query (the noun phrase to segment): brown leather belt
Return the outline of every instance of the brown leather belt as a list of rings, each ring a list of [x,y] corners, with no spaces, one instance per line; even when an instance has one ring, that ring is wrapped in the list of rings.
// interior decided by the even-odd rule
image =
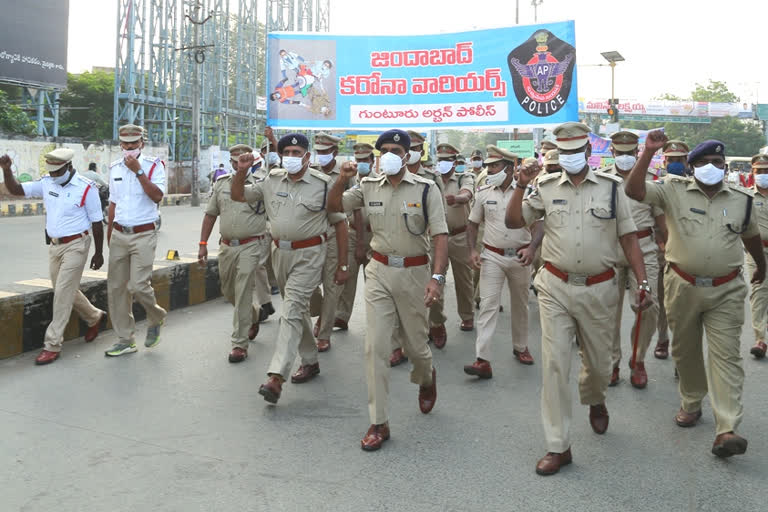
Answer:
[[[264,239],[266,235],[259,235],[243,239],[237,240],[230,240],[222,239],[220,242],[228,246],[235,247],[246,244],[253,241]]]
[[[653,231],[651,228],[647,228],[636,233],[638,239],[642,239],[648,237],[652,235]]]
[[[460,227],[450,231],[449,236],[454,236],[463,233],[467,230],[467,226],[462,226]]]
[[[590,276],[575,274],[569,274],[559,269],[549,262],[545,262],[544,267],[557,277],[567,283],[579,286],[589,286],[609,280],[616,274],[613,268],[609,269],[602,273]]]
[[[281,240],[277,239],[273,240],[275,246],[281,249],[299,249],[311,247],[319,245],[323,243],[327,240],[327,233],[322,233],[324,234],[307,239],[297,241]]]
[[[381,263],[388,266],[402,268],[425,265],[430,261],[428,255],[407,257],[405,257],[384,255],[375,251],[372,251],[372,258]]]
[[[483,243],[483,246],[487,249],[500,255],[510,257],[518,257],[517,251],[525,248],[529,246],[529,244],[523,245],[516,249],[509,248],[505,249],[498,248],[487,244]]]
[[[764,247],[768,247],[768,240],[762,240],[762,243]]]
[[[63,237],[59,238],[51,238],[51,244],[56,245],[66,244],[77,239],[84,238],[82,237],[88,236],[89,232],[87,229],[85,232],[73,235]]]
[[[122,233],[129,234],[136,234],[148,231],[155,230],[156,226],[155,222],[131,227],[123,226],[115,221],[113,224],[114,228]]]
[[[715,278],[709,277],[694,276],[684,271],[674,263],[669,262],[669,265],[678,275],[691,284],[695,286],[710,287],[715,287],[726,283],[732,280],[739,275],[741,269],[739,268],[724,276],[716,277]]]

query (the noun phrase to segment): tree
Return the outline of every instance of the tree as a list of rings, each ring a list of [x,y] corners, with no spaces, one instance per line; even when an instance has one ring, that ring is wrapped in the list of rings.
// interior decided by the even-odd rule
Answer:
[[[710,80],[706,86],[697,83],[695,89],[691,95],[691,99],[695,101],[708,102],[735,103],[740,101],[739,97],[728,90],[727,85],[723,82]]]
[[[89,140],[112,139],[113,112],[114,74],[101,71],[91,73],[87,72],[78,75],[72,74],[68,75],[67,87],[60,97],[61,112],[60,117],[60,136],[80,137]]]
[[[30,120],[26,113],[19,107],[8,102],[8,94],[4,91],[0,91],[0,131],[12,134],[18,134],[33,135],[35,131],[36,126],[34,122]]]

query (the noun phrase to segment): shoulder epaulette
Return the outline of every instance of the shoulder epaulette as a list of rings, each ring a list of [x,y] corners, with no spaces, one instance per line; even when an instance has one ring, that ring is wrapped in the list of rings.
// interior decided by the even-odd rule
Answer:
[[[269,173],[270,176],[283,176],[288,173],[285,169],[281,168],[274,168],[276,169],[272,169]]]
[[[617,183],[623,183],[624,179],[621,176],[607,173],[600,171],[595,171],[595,175],[599,177],[607,179],[613,181]]]
[[[363,177],[360,181],[361,185],[362,183],[379,182],[386,178],[386,175],[382,173],[382,174],[375,176],[369,176]]]
[[[327,183],[331,181],[331,177],[327,175],[323,172],[312,167],[310,167],[309,170],[310,175],[323,181]]]
[[[559,172],[549,173],[545,175],[539,177],[537,184],[537,186],[540,186],[553,180],[560,177],[562,173],[562,171]]]
[[[478,194],[479,193],[485,190],[492,188],[492,185],[485,184],[477,189]]]
[[[729,187],[733,190],[741,193],[746,195],[750,197],[754,197],[754,190],[737,185]]]
[[[115,167],[115,166],[120,164],[123,160],[122,158],[115,161],[110,164],[110,168]]]
[[[691,183],[691,178],[680,176],[673,175],[671,176],[668,175],[666,179],[667,180],[673,183],[683,183],[687,185],[687,184]],[[659,181],[663,181],[661,180],[657,180],[657,182]]]
[[[429,184],[433,184],[435,182],[434,181],[428,178],[423,177],[419,175],[413,175],[414,180],[419,183]]]

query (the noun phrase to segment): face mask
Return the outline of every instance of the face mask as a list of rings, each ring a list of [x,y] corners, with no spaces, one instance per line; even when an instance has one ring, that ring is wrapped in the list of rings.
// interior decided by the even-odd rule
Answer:
[[[475,161],[473,161],[472,160],[471,165],[474,169],[478,169],[482,167],[482,164],[483,162],[479,160]]]
[[[720,169],[710,163],[700,167],[694,167],[694,175],[697,180],[706,185],[714,185],[722,181],[724,177],[724,169]]]
[[[456,168],[456,172],[459,173],[464,173],[466,169],[466,165],[464,164],[457,164]]]
[[[274,152],[269,152],[267,155],[267,161],[269,165],[279,165],[280,161],[280,157],[278,153]]]
[[[671,162],[667,164],[666,169],[668,173],[680,176],[685,176],[685,167],[684,163],[680,162]]]
[[[380,167],[383,172],[388,175],[395,175],[399,173],[403,166],[402,158],[392,152],[388,152],[381,156],[380,163]]]
[[[325,166],[327,165],[333,160],[334,156],[333,154],[318,154],[317,157],[317,161],[321,166]]]
[[[130,156],[131,157],[136,158],[140,155],[141,151],[140,149],[135,149],[131,150],[122,150],[123,156],[125,158]]]
[[[52,177],[52,181],[57,185],[62,186],[70,179],[71,175],[71,171],[66,171],[63,175],[55,177]]]
[[[421,152],[419,151],[410,150],[409,152],[409,156],[408,163],[410,165],[416,164],[420,160],[421,156]]]
[[[303,157],[287,156],[282,158],[282,162],[283,166],[289,174],[295,174],[301,171],[303,167]]]
[[[756,185],[760,188],[768,188],[768,174],[758,174],[754,175]]]
[[[452,161],[439,161],[437,165],[438,172],[443,175],[449,173],[453,168],[454,162]]]
[[[486,181],[486,185],[496,186],[500,186],[504,182],[507,177],[506,171],[506,167],[499,172],[495,174],[488,174]]]
[[[571,154],[560,154],[559,161],[560,166],[569,174],[577,174],[581,172],[586,165],[586,153],[582,152],[581,153]]]
[[[360,162],[358,163],[357,164],[357,170],[359,175],[364,176],[368,175],[369,174],[371,169],[370,165],[372,165],[368,162]]]
[[[638,159],[632,155],[620,155],[615,157],[615,161],[616,165],[620,170],[624,171],[628,171],[632,169]]]

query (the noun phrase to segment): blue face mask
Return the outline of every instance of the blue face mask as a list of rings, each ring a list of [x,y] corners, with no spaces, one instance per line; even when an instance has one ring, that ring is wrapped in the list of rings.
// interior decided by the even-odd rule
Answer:
[[[457,164],[455,171],[457,173],[464,173],[466,169],[466,165],[464,164]]]
[[[359,175],[365,176],[369,174],[371,169],[370,165],[372,165],[368,162],[358,162],[357,165],[357,170]]]
[[[667,164],[666,169],[668,173],[680,176],[685,176],[685,165],[681,162],[671,162]]]

